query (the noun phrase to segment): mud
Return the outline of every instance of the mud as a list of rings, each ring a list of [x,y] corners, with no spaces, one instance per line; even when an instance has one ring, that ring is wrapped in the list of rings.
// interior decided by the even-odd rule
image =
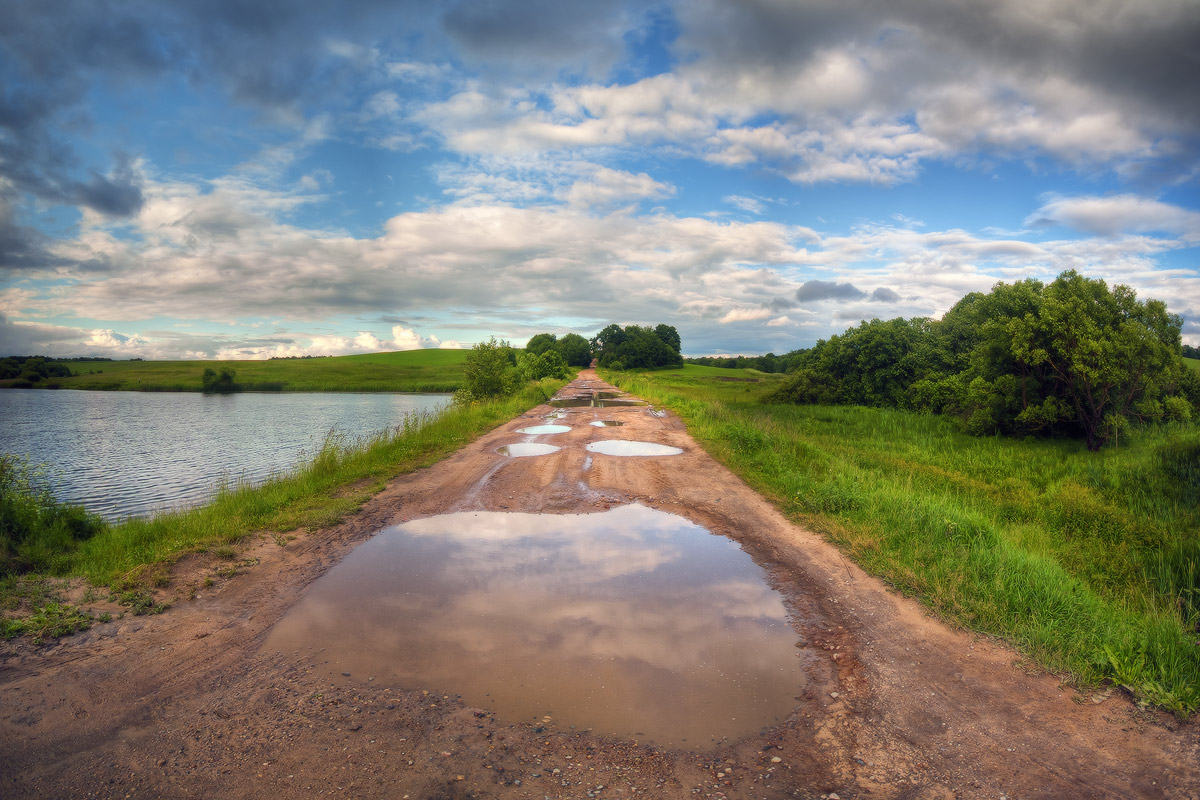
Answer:
[[[518,438],[517,429],[546,422],[552,411],[545,405],[495,430],[430,469],[400,477],[345,523],[318,532],[259,537],[240,553],[238,575],[196,555],[177,564],[169,589],[175,606],[157,617],[126,617],[44,647],[21,641],[0,644],[0,797],[174,797],[585,798],[590,797],[839,798],[1200,798],[1200,735],[1196,724],[1140,710],[1117,689],[1082,695],[1026,665],[1017,653],[995,642],[949,628],[861,571],[818,536],[797,527],[697,447],[675,416],[647,407],[564,408],[556,421],[573,429],[553,437],[559,451],[536,458],[506,458],[495,451]],[[696,753],[558,727],[553,719],[511,723],[465,703],[445,686],[405,689],[379,682],[337,682],[306,658],[265,651],[262,642],[317,578],[381,528],[417,518],[468,510],[577,513],[635,502],[676,514],[741,543],[783,595],[798,639],[817,656],[805,661],[805,687],[778,726]],[[683,449],[671,458],[592,458],[585,445],[619,435]],[[613,389],[585,371],[567,396]],[[618,433],[587,424],[601,417],[625,422]]]

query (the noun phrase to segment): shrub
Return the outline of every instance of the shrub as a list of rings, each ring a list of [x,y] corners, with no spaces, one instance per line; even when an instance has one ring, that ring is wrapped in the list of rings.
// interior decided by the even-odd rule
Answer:
[[[65,504],[55,500],[36,472],[24,459],[10,455],[0,455],[0,574],[53,569],[58,560],[71,551],[77,543],[93,536],[106,526],[103,520],[80,506]]]

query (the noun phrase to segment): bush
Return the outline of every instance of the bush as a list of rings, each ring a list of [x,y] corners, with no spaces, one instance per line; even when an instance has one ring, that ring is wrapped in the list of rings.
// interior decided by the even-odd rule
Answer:
[[[52,570],[79,542],[87,539],[104,529],[106,523],[98,516],[77,505],[65,504],[55,500],[36,472],[24,459],[10,455],[0,455],[0,575],[39,570]]]
[[[455,402],[464,403],[512,395],[523,383],[516,367],[516,357],[507,341],[497,341],[494,336],[487,341],[474,345],[464,361],[464,385],[455,395]]]
[[[201,383],[203,391],[207,393],[224,393],[236,391],[239,387],[234,383],[235,371],[228,367],[222,367],[219,372],[210,367],[203,370]]]

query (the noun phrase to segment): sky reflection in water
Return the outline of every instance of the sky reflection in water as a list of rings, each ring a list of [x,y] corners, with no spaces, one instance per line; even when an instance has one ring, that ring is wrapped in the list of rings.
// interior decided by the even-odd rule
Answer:
[[[714,739],[746,735],[785,719],[803,682],[799,653],[779,595],[765,584],[763,571],[732,541],[712,534],[680,517],[635,505],[587,515],[544,515],[492,512],[466,512],[418,520],[382,531],[316,582],[306,597],[273,630],[265,646],[272,650],[313,654],[335,680],[374,678],[384,684],[462,694],[468,704],[493,709],[510,722],[552,716],[555,723],[669,744],[701,747]]]

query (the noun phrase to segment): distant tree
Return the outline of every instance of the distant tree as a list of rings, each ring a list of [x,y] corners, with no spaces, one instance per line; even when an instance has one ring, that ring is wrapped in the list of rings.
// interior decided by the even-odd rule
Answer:
[[[638,369],[681,365],[683,360],[677,348],[678,335],[673,327],[661,325],[656,328],[634,325],[621,328],[615,324],[608,326],[593,339],[593,345],[598,351],[599,366],[610,368]],[[662,340],[657,329],[664,329],[672,343]]]
[[[208,366],[202,373],[202,390],[206,393],[227,393],[236,391],[238,387],[234,384],[235,371],[228,367],[222,367],[219,372]]]
[[[557,339],[556,335],[551,333],[539,333],[530,338],[526,345],[525,350],[535,355],[539,355],[555,347]]]
[[[1200,360],[1200,348],[1186,344],[1181,344],[1181,353],[1183,357]]]
[[[564,359],[568,365],[576,367],[589,367],[593,356],[590,344],[583,336],[575,333],[567,333],[555,343],[555,349]]]
[[[626,336],[624,329],[614,323],[603,328],[591,341],[591,347],[593,354],[603,362],[605,355],[609,356],[610,361],[615,358],[617,349],[624,343]]]

